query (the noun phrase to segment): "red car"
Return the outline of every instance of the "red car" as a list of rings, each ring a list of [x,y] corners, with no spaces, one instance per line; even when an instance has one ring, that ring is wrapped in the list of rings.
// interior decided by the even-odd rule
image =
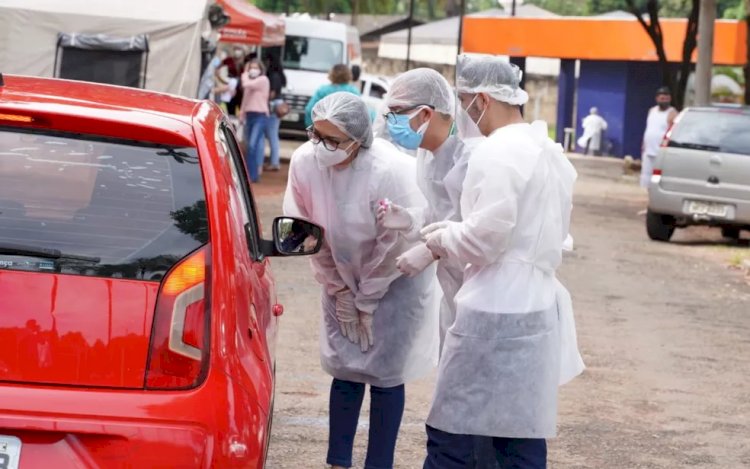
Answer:
[[[281,306],[277,304],[268,256],[314,254],[322,241],[322,229],[307,222],[285,218],[275,219],[273,241],[262,240],[252,194],[239,147],[222,111],[213,104],[134,89],[67,81],[0,75],[0,469],[59,468],[184,468],[263,467],[268,445],[274,393],[274,349]]]

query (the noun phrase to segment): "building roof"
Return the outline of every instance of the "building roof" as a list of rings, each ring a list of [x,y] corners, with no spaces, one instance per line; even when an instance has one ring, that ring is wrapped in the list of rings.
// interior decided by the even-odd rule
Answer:
[[[428,23],[412,28],[412,44],[456,44],[458,39],[459,17],[453,17]],[[535,5],[528,5],[524,4],[517,7],[516,12],[516,17],[535,18],[552,18],[559,16]],[[381,41],[393,43],[407,43],[408,30],[401,30],[381,36]],[[509,12],[502,9],[491,9],[481,12],[468,15],[466,17],[489,18],[509,17]]]
[[[408,19],[408,15],[357,15],[357,22],[354,26],[358,29],[360,36],[365,36],[377,30],[384,28],[388,26]],[[352,14],[335,14],[331,19],[336,22],[343,23],[347,25],[351,25]]]

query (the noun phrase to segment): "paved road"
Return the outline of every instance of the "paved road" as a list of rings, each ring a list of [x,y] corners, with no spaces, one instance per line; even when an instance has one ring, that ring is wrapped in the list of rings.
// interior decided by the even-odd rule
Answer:
[[[647,241],[639,212],[646,202],[634,179],[623,177],[620,164],[588,159],[575,162],[581,174],[576,193],[573,232],[576,242],[575,252],[567,258],[559,275],[573,293],[581,347],[588,368],[584,375],[561,390],[559,437],[550,444],[550,468],[750,468],[750,289],[740,273],[726,267],[748,253],[747,243],[729,247],[711,230],[693,229],[678,233],[673,244],[660,244]],[[279,343],[276,413],[269,459],[269,468],[324,468],[327,436],[327,398],[330,378],[320,370],[318,358],[318,287],[311,277],[306,259],[286,259],[273,262],[282,303],[286,306]],[[435,376],[407,386],[407,408],[397,450],[396,468],[420,468],[424,455],[424,424]],[[267,221],[280,212],[284,173],[276,173],[263,180],[256,191],[261,212]],[[368,405],[365,401],[356,444],[355,467],[363,467]]]

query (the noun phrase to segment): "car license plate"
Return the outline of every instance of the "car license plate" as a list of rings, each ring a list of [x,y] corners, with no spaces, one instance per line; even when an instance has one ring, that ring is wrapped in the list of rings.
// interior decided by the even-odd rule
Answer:
[[[7,469],[18,469],[19,465],[22,442],[18,437],[10,436],[0,435],[0,468]]]
[[[702,215],[706,215],[718,218],[726,218],[728,215],[730,206],[725,204],[721,204],[696,201],[690,201],[688,204],[687,211],[689,214]]]
[[[300,115],[297,113],[290,113],[288,114],[282,118],[282,120],[290,122],[295,122],[299,121]]]

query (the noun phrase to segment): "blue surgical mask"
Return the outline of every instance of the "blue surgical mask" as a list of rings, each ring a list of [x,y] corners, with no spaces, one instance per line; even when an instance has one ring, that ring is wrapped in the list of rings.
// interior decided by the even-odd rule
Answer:
[[[417,150],[421,144],[427,127],[430,122],[426,122],[415,132],[411,127],[410,122],[412,118],[419,114],[419,110],[409,115],[401,115],[395,114],[395,124],[390,119],[387,121],[388,131],[394,143],[408,150]]]

